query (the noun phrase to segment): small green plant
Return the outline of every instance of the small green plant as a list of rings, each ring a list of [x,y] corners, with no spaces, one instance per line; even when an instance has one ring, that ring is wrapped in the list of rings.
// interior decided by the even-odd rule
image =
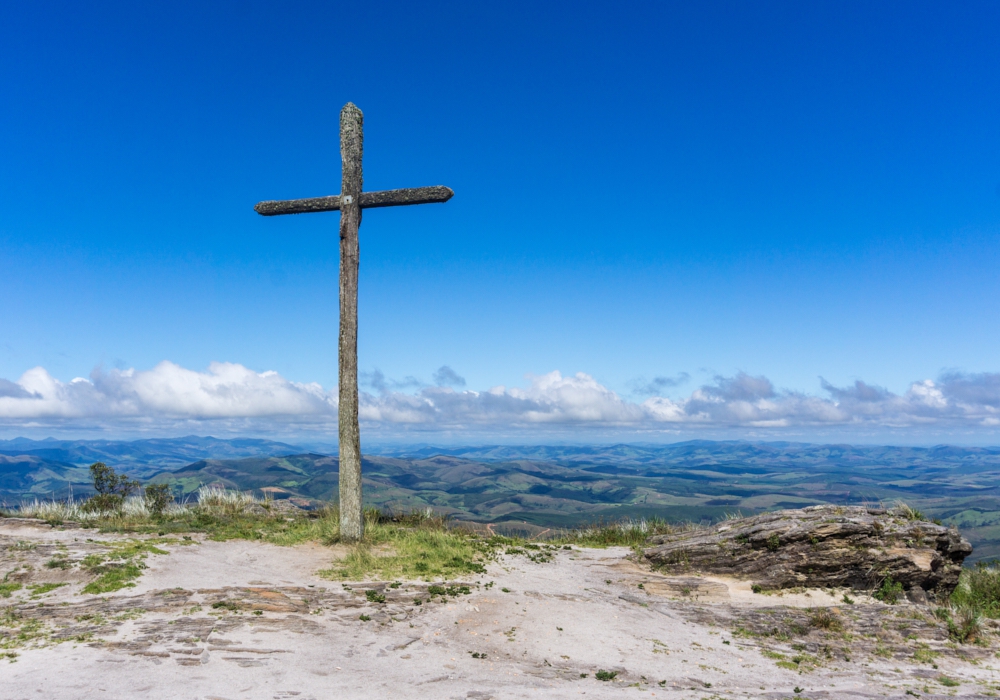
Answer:
[[[846,593],[842,595],[842,602],[848,605],[851,605],[856,601]]]
[[[53,569],[58,569],[65,570],[72,567],[72,563],[67,558],[58,556],[48,560],[45,564],[46,568]]]
[[[144,498],[146,506],[150,513],[155,518],[160,518],[173,499],[169,484],[150,484],[145,487],[144,492]]]
[[[779,535],[776,533],[768,537],[766,541],[766,545],[768,550],[773,552],[778,550],[780,546],[780,540]]]
[[[363,614],[359,615],[359,620],[363,622],[371,621],[371,617],[367,615]]]
[[[796,686],[793,690],[793,694],[798,695],[805,691],[804,690],[803,688]]]
[[[443,586],[435,585],[430,585],[427,590],[428,594],[432,596],[437,595],[443,596],[446,594],[446,590]]]
[[[385,603],[386,599],[385,596],[377,591],[369,589],[365,593],[366,598],[369,602],[378,603]]]
[[[892,579],[891,576],[887,576],[882,582],[880,587],[872,594],[874,598],[884,603],[891,605],[895,605],[902,599],[904,592],[903,587],[901,583]]]
[[[488,658],[487,654],[483,653],[475,652],[468,652],[470,653],[472,658],[477,659],[486,659]]]
[[[218,610],[227,610],[233,612],[238,611],[239,607],[237,603],[231,600],[226,599],[213,603],[211,607]]]
[[[598,670],[595,674],[595,678],[600,681],[604,681],[605,682],[613,680],[618,674],[617,672],[604,670]]]
[[[960,685],[959,682],[946,676],[942,675],[937,679],[940,684],[947,687],[956,687]]]
[[[511,590],[505,587],[503,587],[502,586],[501,591],[505,593],[510,593],[511,591]]]
[[[759,594],[763,592],[763,588],[760,584],[754,583],[751,587],[752,592],[756,594]]]

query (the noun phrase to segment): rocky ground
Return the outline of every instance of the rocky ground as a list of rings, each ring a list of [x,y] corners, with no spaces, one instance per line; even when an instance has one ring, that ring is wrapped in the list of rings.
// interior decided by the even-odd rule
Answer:
[[[12,700],[35,698],[445,698],[597,697],[740,698],[992,697],[1000,693],[996,637],[982,644],[955,644],[929,608],[906,603],[889,606],[844,590],[794,589],[771,595],[753,594],[750,582],[720,576],[660,575],[622,549],[543,548],[531,556],[508,555],[489,565],[487,574],[455,582],[339,582],[318,576],[343,552],[320,546],[279,547],[243,541],[153,538],[140,546],[125,538],[10,519],[0,522],[0,572],[6,573],[0,604],[0,697]],[[95,583],[94,562],[115,561],[142,569],[134,587],[103,593],[82,592]]]

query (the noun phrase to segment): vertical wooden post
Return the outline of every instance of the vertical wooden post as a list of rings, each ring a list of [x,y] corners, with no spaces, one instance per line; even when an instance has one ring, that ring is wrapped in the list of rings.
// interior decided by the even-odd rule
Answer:
[[[358,231],[361,220],[360,196],[363,184],[362,164],[363,150],[363,114],[353,103],[349,103],[341,110],[340,131],[342,166],[342,185],[340,203],[340,269],[339,388],[338,421],[339,435],[339,468],[340,534],[342,541],[358,542],[363,536],[362,485],[360,435],[358,416],[358,378],[357,361],[359,248]]]

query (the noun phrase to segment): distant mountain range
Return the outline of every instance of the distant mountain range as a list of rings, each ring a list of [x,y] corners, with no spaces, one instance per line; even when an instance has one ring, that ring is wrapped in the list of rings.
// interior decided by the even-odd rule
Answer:
[[[225,440],[208,437],[189,436],[181,438],[128,441],[94,440],[33,440],[22,438],[0,441],[0,502],[16,503],[25,498],[66,498],[69,494],[86,495],[91,492],[88,466],[95,462],[103,462],[143,481],[160,472],[175,469],[205,458],[236,458],[265,455],[280,455],[298,452],[302,449],[285,443],[255,439],[241,439]]]
[[[848,504],[905,501],[950,524],[958,525],[977,548],[975,558],[1000,555],[1000,448],[935,447],[931,448],[692,441],[668,445],[409,447],[376,449],[363,459],[365,502],[395,511],[429,507],[463,518],[518,526],[530,532],[622,517],[661,517],[676,521],[709,521],[736,512],[748,514],[771,509],[826,503]],[[98,459],[145,481],[171,484],[181,498],[189,497],[202,484],[217,483],[233,488],[263,490],[278,498],[295,497],[320,502],[336,498],[338,458],[307,451],[295,445],[263,440],[192,437],[128,442],[0,440],[0,500],[13,504],[24,498],[89,494],[88,464]]]

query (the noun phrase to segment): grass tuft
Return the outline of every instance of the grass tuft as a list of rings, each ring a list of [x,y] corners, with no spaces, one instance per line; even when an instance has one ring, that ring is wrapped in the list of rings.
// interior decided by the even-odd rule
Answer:
[[[810,618],[810,625],[817,628],[836,632],[843,631],[843,623],[840,616],[828,609],[821,609],[814,612]]]
[[[892,514],[896,515],[910,521],[926,521],[928,520],[920,510],[914,508],[902,501],[898,501],[896,505],[892,510]]]
[[[951,603],[956,606],[976,608],[983,615],[990,618],[1000,618],[1000,561],[979,561],[974,568],[967,568],[962,571],[959,583],[951,597]]]
[[[564,533],[552,539],[553,543],[594,547],[622,546],[633,547],[644,545],[649,537],[662,534],[669,534],[691,528],[688,526],[679,526],[658,518],[627,519],[611,522],[599,521]]]

